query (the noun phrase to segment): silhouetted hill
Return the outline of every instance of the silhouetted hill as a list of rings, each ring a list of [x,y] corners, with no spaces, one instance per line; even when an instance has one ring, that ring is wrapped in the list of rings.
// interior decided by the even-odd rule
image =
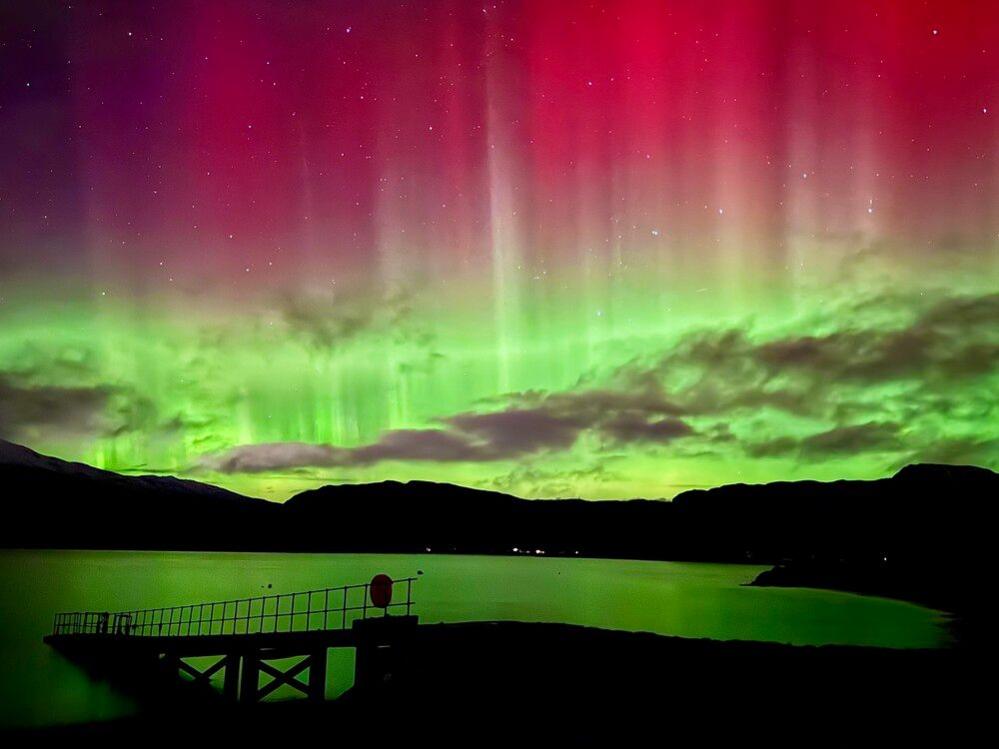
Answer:
[[[240,529],[260,527],[280,514],[280,507],[264,500],[253,499],[210,485],[170,477],[148,476],[131,477],[41,455],[27,448],[0,440],[0,494],[4,499],[2,507],[5,517],[0,526],[0,547],[172,549],[225,549],[246,548]]]
[[[686,492],[671,501],[524,500],[509,495],[444,484],[417,482],[327,486],[297,495],[282,505],[249,498],[196,482],[150,476],[128,477],[46,457],[10,443],[0,443],[0,478],[7,521],[0,526],[0,545],[46,547],[220,549],[319,551],[441,552],[503,554],[541,550],[550,555],[784,563],[784,580],[804,580],[819,570],[828,579],[852,577],[862,582],[837,587],[894,589],[910,598],[937,586],[930,598],[937,605],[954,575],[969,580],[991,567],[999,475],[983,468],[913,464],[889,478],[871,481],[779,482],[762,485],[736,485]],[[783,582],[778,573],[770,582]]]
[[[890,478],[869,481],[799,482],[776,482],[763,485],[733,484],[712,489],[685,492],[674,499],[677,515],[701,526],[708,517],[724,518],[709,545],[717,550],[743,547],[756,557],[777,560],[808,555],[866,554],[874,559],[901,555],[927,557],[947,550],[952,554],[957,541],[991,535],[999,496],[999,474],[979,467],[919,464],[907,466]]]
[[[370,484],[327,486],[291,497],[284,505],[300,526],[307,522],[322,530],[323,537],[339,547],[354,549],[457,552],[466,553],[508,553],[542,549],[548,554],[655,557],[661,549],[662,524],[669,522],[670,504],[661,500],[587,501],[579,499],[527,500],[505,494],[440,483],[415,481],[403,483],[388,481]],[[658,527],[660,531],[649,533],[651,527]]]

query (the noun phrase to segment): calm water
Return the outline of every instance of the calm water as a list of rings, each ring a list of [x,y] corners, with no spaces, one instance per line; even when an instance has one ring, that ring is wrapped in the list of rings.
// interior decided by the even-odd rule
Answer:
[[[764,568],[751,566],[608,560],[506,557],[139,552],[17,551],[0,554],[0,726],[33,725],[111,718],[134,710],[132,703],[103,684],[94,682],[42,643],[55,611],[132,609],[287,592],[365,581],[378,571],[400,578],[425,571],[413,591],[421,621],[515,620],[560,622],[692,637],[765,640],[801,644],[843,643],[907,648],[940,646],[947,643],[940,614],[906,603],[826,591],[741,587]],[[353,655],[348,649],[331,651],[329,697],[348,688]]]

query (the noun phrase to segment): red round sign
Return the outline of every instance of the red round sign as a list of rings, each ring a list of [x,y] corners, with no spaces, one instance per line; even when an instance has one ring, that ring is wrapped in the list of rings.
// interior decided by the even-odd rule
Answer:
[[[391,601],[393,580],[386,574],[377,574],[371,581],[369,587],[369,592],[371,601],[374,606],[382,608],[388,607]]]

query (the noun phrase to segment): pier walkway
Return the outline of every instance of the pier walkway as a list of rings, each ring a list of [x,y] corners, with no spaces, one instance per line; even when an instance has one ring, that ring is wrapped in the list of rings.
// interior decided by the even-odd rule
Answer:
[[[71,659],[93,665],[117,664],[132,669],[146,664],[177,679],[183,674],[205,687],[221,671],[223,697],[230,702],[257,702],[286,684],[315,701],[325,700],[327,651],[331,647],[356,648],[355,685],[361,687],[384,678],[390,672],[394,651],[417,626],[412,588],[417,578],[396,579],[386,590],[379,581],[297,592],[157,608],[112,612],[90,611],[57,613],[45,641]],[[215,656],[208,667],[197,667],[187,659]],[[299,659],[284,670],[274,660]],[[398,592],[397,601],[392,602],[392,589]],[[261,676],[271,679],[261,686]]]

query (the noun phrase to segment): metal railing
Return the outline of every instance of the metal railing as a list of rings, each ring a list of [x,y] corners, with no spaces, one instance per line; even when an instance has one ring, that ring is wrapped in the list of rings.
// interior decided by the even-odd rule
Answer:
[[[370,583],[357,584],[298,592],[158,608],[113,612],[62,612],[54,615],[53,635],[164,636],[239,635],[344,629],[355,620],[389,615],[389,609],[405,609],[405,615],[410,615],[413,607],[412,588],[415,577],[394,580],[395,592],[405,585],[405,600],[390,603],[387,607],[376,607],[370,600]]]

